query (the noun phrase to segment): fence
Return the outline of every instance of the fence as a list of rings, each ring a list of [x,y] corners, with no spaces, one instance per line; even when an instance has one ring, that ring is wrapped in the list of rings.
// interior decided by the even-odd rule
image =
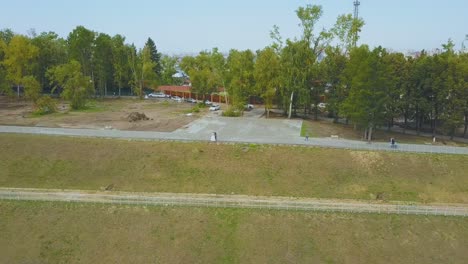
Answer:
[[[264,198],[260,199],[252,197],[229,195],[230,196],[200,195],[162,194],[151,195],[147,194],[127,194],[84,193],[78,192],[64,191],[34,191],[0,190],[0,199],[9,200],[44,201],[78,202],[89,203],[97,203],[127,205],[160,206],[208,207],[223,208],[235,208],[258,209],[276,210],[299,211],[311,211],[332,212],[357,213],[420,215],[459,216],[464,217],[468,217],[468,207],[458,206],[416,205],[372,203],[348,202],[341,202],[326,200],[294,200],[291,198]]]

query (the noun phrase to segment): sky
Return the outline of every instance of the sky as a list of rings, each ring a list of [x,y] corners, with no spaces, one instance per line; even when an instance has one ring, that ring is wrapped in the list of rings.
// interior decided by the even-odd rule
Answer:
[[[331,28],[340,14],[353,13],[353,0],[229,0],[94,0],[1,0],[0,29],[11,28],[15,33],[26,34],[33,28],[37,33],[52,31],[65,38],[77,25],[82,25],[89,29],[111,35],[120,34],[126,37],[126,42],[141,48],[149,37],[154,40],[160,52],[172,55],[198,52],[216,47],[223,52],[227,52],[231,49],[247,49],[258,50],[271,44],[269,33],[275,24],[279,26],[282,37],[293,39],[301,36],[298,19],[294,11],[299,7],[313,4],[322,5],[324,13],[316,29]],[[391,50],[400,52],[437,49],[451,38],[459,49],[468,32],[468,0],[448,0],[444,1],[426,0],[361,0],[360,16],[366,23],[361,33],[360,43],[374,47],[380,45]]]

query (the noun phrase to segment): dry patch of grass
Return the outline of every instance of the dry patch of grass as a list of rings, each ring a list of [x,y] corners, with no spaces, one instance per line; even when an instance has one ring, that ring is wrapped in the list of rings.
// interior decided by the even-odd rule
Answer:
[[[56,203],[0,201],[0,257],[0,262],[5,263],[426,263],[468,263],[468,218],[380,215],[359,215],[253,210],[120,206]]]
[[[278,147],[267,145],[218,145],[214,144],[115,140],[45,136],[0,134],[0,187],[60,188],[69,189],[100,190],[112,184],[114,190],[131,191],[198,193],[235,194],[330,198],[373,199],[380,197],[391,200],[468,203],[468,156],[358,151],[299,147]]]

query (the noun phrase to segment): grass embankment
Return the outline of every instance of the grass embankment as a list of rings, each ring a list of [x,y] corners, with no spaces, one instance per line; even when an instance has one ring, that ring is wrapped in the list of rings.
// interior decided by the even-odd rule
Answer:
[[[0,235],[0,262],[7,263],[200,263],[468,263],[468,219],[439,217],[409,216],[329,214],[296,212],[230,209],[142,207],[124,207],[101,205],[32,202],[11,202],[1,201]]]
[[[383,199],[425,202],[445,202],[468,203],[468,156],[357,151],[298,147],[277,147],[265,145],[221,145],[200,143],[152,142],[43,136],[0,134],[0,187],[52,188],[98,190],[111,184],[115,190],[132,191],[197,193],[237,194],[330,198],[374,199],[378,196]]]

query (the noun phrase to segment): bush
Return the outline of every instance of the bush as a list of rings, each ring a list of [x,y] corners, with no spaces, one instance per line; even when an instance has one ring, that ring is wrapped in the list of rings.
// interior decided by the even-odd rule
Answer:
[[[228,108],[227,110],[223,111],[222,115],[226,117],[237,117],[241,116],[242,113],[238,110],[234,108]]]
[[[35,113],[38,114],[43,115],[53,113],[57,111],[57,106],[56,101],[49,96],[43,96],[38,99],[37,100],[35,105],[36,109]]]
[[[191,111],[194,113],[199,113],[200,111],[200,107],[199,109],[198,105],[197,105],[193,107]]]

